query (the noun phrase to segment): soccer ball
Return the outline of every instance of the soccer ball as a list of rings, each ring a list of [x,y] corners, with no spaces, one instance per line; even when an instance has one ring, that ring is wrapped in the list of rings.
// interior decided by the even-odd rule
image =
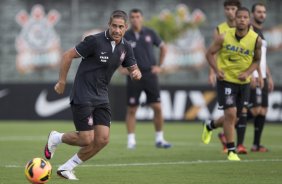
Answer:
[[[52,170],[52,168],[51,164],[47,161],[41,158],[34,158],[27,163],[25,167],[25,175],[27,179],[28,180],[33,184],[42,184],[47,183],[50,178]]]

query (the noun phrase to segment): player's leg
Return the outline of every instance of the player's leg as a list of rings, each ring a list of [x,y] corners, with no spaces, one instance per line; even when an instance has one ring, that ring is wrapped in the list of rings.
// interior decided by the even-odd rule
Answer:
[[[64,143],[70,145],[83,147],[84,146],[88,146],[92,141],[94,136],[93,133],[93,125],[92,112],[93,108],[89,106],[80,105],[76,105],[72,104],[71,107],[73,115],[74,123],[77,131],[62,133],[56,131],[52,131],[49,135],[47,143],[45,147],[44,154],[47,159],[51,159],[53,156],[58,145],[62,143]]]
[[[126,119],[127,137],[128,137],[127,142],[127,148],[130,149],[134,149],[136,145],[135,131],[136,121],[136,113],[138,108],[139,102],[139,98],[142,91],[141,84],[142,86],[142,80],[140,81],[133,81],[129,78],[127,78],[127,106]]]
[[[240,93],[237,99],[237,114],[238,120],[236,125],[237,139],[237,153],[240,154],[247,154],[247,150],[244,145],[243,142],[244,144],[245,133],[247,125],[247,118],[248,106],[249,102],[250,86],[249,84],[245,84],[240,86],[240,90],[239,91]]]
[[[264,88],[262,89],[261,98],[261,105],[258,112],[257,111],[257,116],[255,116],[254,123],[254,129],[255,127],[254,134],[254,138],[253,145],[251,149],[251,151],[256,152],[267,152],[268,150],[268,149],[261,145],[261,138],[265,122],[266,114],[267,114],[268,100],[268,85],[267,80],[263,81],[265,82]]]
[[[108,104],[106,104],[95,108],[92,115],[93,116],[94,130],[92,130],[93,134],[92,140],[90,144],[81,148],[77,154],[76,154],[66,162],[58,168],[57,173],[58,175],[67,179],[69,179],[73,180],[77,179],[73,173],[73,169],[84,162],[88,160],[94,156],[108,144],[110,135],[111,114],[110,109]]]
[[[151,104],[150,105],[154,112],[154,118],[153,118],[155,130],[155,143],[157,148],[170,148],[171,144],[166,141],[165,142],[163,128],[164,124],[164,120],[160,100],[160,89],[158,80],[158,76],[155,74],[147,74],[144,79],[143,87],[147,97],[147,104]]]
[[[228,160],[233,161],[238,161],[241,159],[237,156],[236,151],[236,149],[234,141],[234,138],[235,126],[237,119],[237,111],[236,107],[230,107],[226,109],[225,108],[224,113],[225,119],[223,127],[226,138],[227,143],[226,144],[228,151]]]
[[[223,126],[225,116],[221,116],[219,119],[215,120],[205,120],[203,124],[204,124],[202,135],[202,142],[206,144],[209,144],[210,141],[212,136],[212,130]],[[219,110],[223,110],[224,104],[224,88],[225,86],[223,81],[217,81],[217,98],[219,106]]]

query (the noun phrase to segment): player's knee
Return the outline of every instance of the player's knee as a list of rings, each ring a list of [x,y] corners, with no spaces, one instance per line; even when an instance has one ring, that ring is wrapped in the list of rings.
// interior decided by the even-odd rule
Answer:
[[[151,107],[153,108],[154,112],[154,113],[158,114],[162,112],[161,106],[160,103],[154,103],[156,104],[152,104]]]
[[[235,108],[229,108],[225,110],[225,119],[226,117],[229,121],[233,121],[236,122],[237,116],[237,112]]]
[[[128,106],[127,113],[129,115],[135,116],[137,109],[138,108],[134,106],[130,106],[129,108]]]
[[[100,137],[96,137],[94,143],[95,141],[96,146],[100,147],[101,148],[102,148],[108,144],[109,142],[109,137],[107,136],[98,136]]]
[[[80,146],[82,147],[89,146],[93,141],[93,140],[91,136],[87,136],[83,137],[82,139],[79,140],[81,140],[80,143],[81,141]]]
[[[251,111],[252,114],[255,118],[258,114],[259,116],[260,110],[260,108],[258,107],[254,107],[256,108],[252,108]]]

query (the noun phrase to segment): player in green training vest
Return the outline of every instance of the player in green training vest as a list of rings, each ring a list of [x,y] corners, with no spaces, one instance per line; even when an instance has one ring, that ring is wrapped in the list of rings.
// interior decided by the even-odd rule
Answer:
[[[241,7],[241,4],[239,0],[225,0],[223,4],[224,8],[224,12],[226,21],[219,24],[216,28],[214,32],[214,38],[215,38],[219,35],[225,33],[228,29],[236,27],[235,26],[235,14],[238,8]],[[212,68],[210,66],[209,75],[209,83],[213,86],[217,85],[216,84],[216,76]]]
[[[217,90],[219,107],[224,110],[224,122],[205,121],[204,129],[202,137],[202,141],[207,144],[210,142],[212,131],[215,128],[223,126],[224,132],[226,138],[228,153],[228,160],[235,161],[239,161],[240,159],[237,154],[234,142],[234,131],[237,118],[241,116],[242,113],[246,114],[249,97],[250,76],[254,70],[258,69],[260,62],[262,40],[253,30],[249,28],[250,20],[250,13],[248,9],[244,7],[242,7],[237,10],[235,19],[236,23],[236,28],[231,29],[218,36],[208,50],[206,56],[210,65],[215,72],[217,77]],[[217,60],[214,58],[217,53]]]

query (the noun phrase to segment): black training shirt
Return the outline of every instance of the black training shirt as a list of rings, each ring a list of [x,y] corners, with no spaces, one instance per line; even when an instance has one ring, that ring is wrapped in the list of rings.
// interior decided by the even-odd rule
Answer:
[[[151,71],[152,66],[157,64],[153,48],[153,46],[157,46],[158,47],[161,45],[162,41],[158,35],[152,29],[145,27],[143,27],[140,33],[136,33],[131,29],[126,32],[124,37],[131,45],[133,49],[135,57],[136,58],[139,69],[143,72]]]
[[[115,45],[115,42],[111,39],[109,35],[109,30],[93,35],[87,37],[75,47],[76,51],[83,58],[78,68],[74,82],[74,83],[70,98],[72,104],[87,104],[95,106],[102,104],[109,103],[108,94],[108,84],[109,84],[113,74],[117,68],[121,65],[124,67],[129,67],[135,65],[136,61],[134,57],[133,51],[129,43],[123,39],[119,44]]]

